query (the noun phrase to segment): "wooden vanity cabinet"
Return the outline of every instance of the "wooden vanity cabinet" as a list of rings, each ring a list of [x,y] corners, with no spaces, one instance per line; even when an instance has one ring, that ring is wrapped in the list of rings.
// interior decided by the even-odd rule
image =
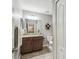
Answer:
[[[33,50],[39,50],[43,48],[43,38],[41,37],[34,37],[33,42]]]
[[[21,54],[25,54],[26,53],[35,51],[40,50],[43,48],[43,39],[45,39],[41,36],[37,36],[39,37],[23,37],[22,40],[21,53]]]
[[[33,43],[32,42],[32,38],[22,38],[22,51],[21,49],[22,53],[26,53],[32,51],[32,47]]]

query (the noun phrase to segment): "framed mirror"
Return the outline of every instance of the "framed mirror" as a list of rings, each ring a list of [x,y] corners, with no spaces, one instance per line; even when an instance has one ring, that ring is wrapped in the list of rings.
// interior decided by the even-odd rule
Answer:
[[[34,33],[34,23],[30,22],[28,22],[28,24],[26,25],[28,25],[27,29],[27,33]]]

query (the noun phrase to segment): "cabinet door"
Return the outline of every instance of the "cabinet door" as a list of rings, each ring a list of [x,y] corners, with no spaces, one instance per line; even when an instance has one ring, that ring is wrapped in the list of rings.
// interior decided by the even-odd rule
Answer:
[[[33,40],[33,50],[37,50],[42,49],[43,45],[43,39],[38,38],[40,37],[35,37]]]
[[[32,50],[32,38],[25,38],[27,39],[23,39],[23,45],[22,43],[23,49],[24,54],[25,53],[33,51]]]

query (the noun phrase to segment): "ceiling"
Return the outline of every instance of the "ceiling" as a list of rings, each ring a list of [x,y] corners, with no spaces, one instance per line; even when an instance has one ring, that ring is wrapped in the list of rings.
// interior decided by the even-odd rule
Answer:
[[[50,14],[51,16],[52,12],[53,9],[52,8],[53,3],[52,5],[52,0],[19,0],[19,2],[21,6],[21,7],[23,10],[27,10],[40,13],[46,14]]]

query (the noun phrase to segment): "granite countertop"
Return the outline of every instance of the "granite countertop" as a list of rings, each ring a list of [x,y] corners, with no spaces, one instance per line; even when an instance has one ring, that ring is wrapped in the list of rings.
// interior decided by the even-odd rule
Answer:
[[[30,34],[28,35],[24,35],[21,37],[33,37],[40,36],[44,36],[41,34],[36,34],[32,35]]]

